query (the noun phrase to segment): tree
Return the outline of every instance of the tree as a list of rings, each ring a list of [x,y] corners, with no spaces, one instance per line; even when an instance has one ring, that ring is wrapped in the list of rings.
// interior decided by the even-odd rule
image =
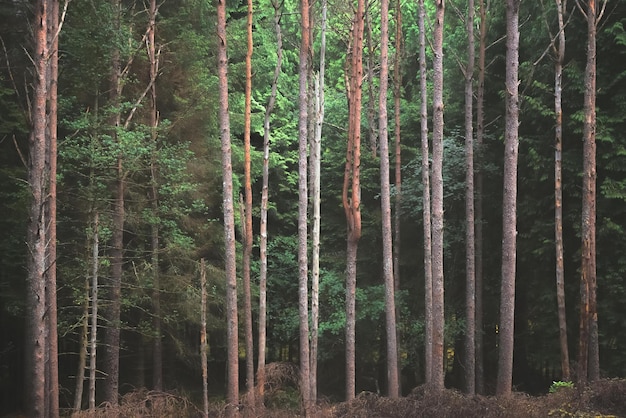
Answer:
[[[601,9],[597,9],[595,0],[588,0],[584,9],[582,3],[577,1],[578,7],[586,18],[587,24],[587,59],[585,73],[583,141],[583,178],[582,209],[582,245],[580,323],[578,369],[577,377],[580,384],[599,379],[599,352],[596,291],[597,287],[596,274],[596,181],[597,177],[596,166],[596,44],[597,26],[603,15],[607,1],[603,1]]]
[[[388,20],[389,4],[388,0],[381,0],[381,50],[379,107],[379,129],[381,198],[383,253],[383,273],[385,285],[386,329],[388,394],[390,398],[397,398],[399,394],[398,353],[396,327],[395,289],[393,269],[392,228],[391,221],[390,176],[387,105],[388,81],[388,49],[389,37]]]
[[[310,23],[309,16],[310,10],[308,0],[301,0],[300,5],[301,19],[300,23],[301,33],[301,40],[299,54],[300,63],[298,68],[299,82],[298,153],[298,240],[299,299],[300,357],[300,387],[304,410],[307,416],[311,406],[310,387],[310,358],[308,304],[308,225],[307,218],[308,204],[307,175],[308,171],[307,167],[308,159],[307,153],[308,137],[308,91],[307,84],[310,47]]]
[[[443,163],[444,112],[443,93],[444,82],[443,77],[443,30],[445,10],[445,2],[441,0],[436,0],[436,10],[433,49],[434,56],[433,65],[433,138],[432,189],[432,217],[431,221],[432,233],[432,310],[433,314],[432,331],[433,350],[432,355],[432,387],[441,391],[444,387],[444,373],[443,369],[444,351],[444,262],[443,197],[443,175],[442,171]]]
[[[242,220],[244,245],[243,246],[243,265],[242,269],[244,294],[245,328],[246,362],[246,386],[251,405],[255,404],[254,395],[254,362],[252,318],[251,286],[250,267],[252,252],[253,237],[252,222],[252,197],[251,174],[250,145],[251,115],[252,77],[252,60],[253,44],[252,31],[253,9],[252,0],[247,0],[247,50],[245,62],[245,74],[246,80],[245,89],[244,130],[244,183],[245,195],[244,199],[245,205],[243,212],[245,216]]]
[[[356,299],[357,254],[359,241],[361,237],[361,212],[360,203],[361,199],[360,180],[360,145],[361,135],[360,131],[362,96],[362,77],[363,71],[362,58],[365,6],[363,0],[358,0],[353,20],[349,45],[347,86],[348,106],[349,113],[347,150],[342,193],[342,201],[347,223],[347,255],[346,278],[346,401],[355,398],[355,333],[356,313],[355,309]]]
[[[431,215],[430,182],[429,146],[428,133],[428,122],[427,77],[425,37],[425,13],[424,0],[419,0],[419,55],[420,77],[420,112],[421,140],[423,200],[424,250],[425,311],[425,380],[427,384],[432,383],[433,363],[433,312],[432,308],[433,302],[432,242]]]
[[[225,260],[225,268],[227,285],[226,292],[227,338],[228,342],[227,355],[227,412],[228,416],[237,416],[239,399],[238,368],[238,328],[237,295],[236,256],[233,191],[233,175],[232,171],[230,125],[228,98],[228,65],[226,27],[226,7],[225,0],[217,0],[217,35],[219,94],[219,121],[222,156],[223,201]]]
[[[506,103],[504,172],[502,254],[502,268],[500,304],[500,319],[498,328],[499,342],[498,372],[496,392],[498,396],[510,396],[512,387],[512,379],[514,336],[515,282],[516,268],[517,202],[517,169],[519,142],[518,137],[519,113],[518,78],[519,56],[519,0],[507,0],[506,7],[506,15],[507,39],[505,96]]]
[[[474,395],[476,390],[475,354],[476,350],[475,341],[476,326],[475,319],[475,295],[476,291],[475,280],[475,232],[474,179],[473,110],[473,88],[475,56],[474,25],[474,0],[468,0],[466,22],[468,45],[468,52],[467,63],[464,71],[465,79],[465,143],[466,165],[466,193],[465,197],[466,223],[466,310],[465,372],[466,390],[468,394]]]
[[[264,396],[267,329],[267,244],[268,238],[267,227],[269,184],[270,132],[270,119],[275,106],[279,76],[281,72],[283,50],[282,45],[282,35],[280,22],[281,18],[280,6],[277,2],[272,2],[274,9],[274,26],[276,37],[277,59],[272,80],[270,96],[264,117],[263,167],[260,225],[260,262],[259,285],[259,316],[258,325],[259,329],[258,348],[257,384],[259,391],[259,404],[262,404]]]
[[[27,362],[26,380],[29,390],[26,404],[32,417],[44,417],[47,411],[46,396],[46,379],[49,375],[46,370],[47,330],[49,324],[46,311],[46,268],[48,264],[46,258],[47,249],[48,221],[45,208],[49,187],[49,168],[46,164],[47,141],[46,134],[47,118],[46,107],[48,80],[48,64],[49,48],[47,35],[49,4],[48,0],[38,0],[35,5],[35,14],[33,22],[34,48],[33,58],[35,69],[34,86],[30,119],[31,129],[29,140],[28,185],[30,196],[29,217],[27,231],[27,244],[28,248],[27,267],[28,274],[27,309],[28,314],[27,323]]]

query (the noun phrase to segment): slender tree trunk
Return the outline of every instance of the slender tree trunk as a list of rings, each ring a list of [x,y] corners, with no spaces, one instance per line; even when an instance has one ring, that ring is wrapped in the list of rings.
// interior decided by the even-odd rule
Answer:
[[[381,0],[381,60],[379,106],[379,129],[381,197],[383,250],[383,270],[385,289],[387,360],[388,396],[393,399],[399,397],[398,353],[396,327],[395,290],[393,267],[392,231],[391,216],[390,181],[390,171],[388,137],[387,95],[388,91],[388,54],[389,32],[388,24],[389,0]]]
[[[311,332],[311,359],[310,374],[311,398],[313,402],[317,402],[317,369],[319,314],[319,290],[320,260],[321,192],[321,149],[322,131],[325,109],[325,98],[324,94],[325,78],[326,28],[327,22],[327,0],[322,0],[322,11],[319,73],[316,84],[316,99],[315,132],[313,144],[311,151],[313,164],[313,179],[312,183],[313,193],[312,261]]]
[[[442,172],[443,162],[444,107],[443,98],[443,30],[445,10],[445,0],[436,0],[436,14],[434,28],[434,37],[433,50],[434,54],[433,69],[433,155],[432,178],[432,281],[433,339],[432,380],[433,388],[443,391],[445,374],[443,369],[444,359],[444,299],[443,232],[443,176]]]
[[[244,121],[244,178],[245,200],[245,219],[241,219],[244,224],[243,273],[245,324],[246,366],[246,387],[250,405],[254,406],[254,350],[253,345],[251,279],[250,267],[253,241],[252,218],[252,199],[251,176],[250,146],[252,78],[252,55],[253,49],[252,26],[253,11],[252,0],[247,0],[247,48],[245,69],[246,75]]]
[[[563,381],[570,381],[569,351],[568,347],[565,296],[563,232],[562,201],[562,155],[563,139],[562,88],[563,66],[565,55],[565,33],[564,16],[567,0],[555,0],[559,25],[558,46],[553,44],[555,55],[555,112],[556,118],[555,125],[555,240],[556,262],[556,283],[559,331],[559,338],[561,353],[561,369]]]
[[[475,353],[475,309],[475,218],[474,195],[474,160],[473,137],[473,84],[475,53],[474,28],[474,0],[468,0],[467,8],[466,27],[468,42],[468,57],[465,72],[465,145],[466,167],[466,194],[465,198],[466,212],[466,311],[465,372],[466,390],[469,395],[474,395],[476,390]]]
[[[73,413],[77,413],[81,411],[82,407],[82,402],[84,390],[85,373],[86,367],[87,354],[89,343],[89,312],[90,290],[90,275],[86,274],[84,286],[85,294],[83,303],[82,322],[80,341],[79,358],[77,368],[73,407]],[[88,243],[88,248],[91,246]]]
[[[596,39],[597,25],[603,13],[598,13],[595,0],[588,0],[584,12],[587,19],[587,60],[585,74],[584,110],[585,114],[583,129],[583,189],[582,212],[582,238],[581,295],[581,312],[579,344],[578,379],[581,384],[599,379],[598,324],[597,325],[596,282],[596,141],[595,135],[596,131]]]
[[[48,191],[46,158],[46,123],[47,75],[47,61],[49,52],[47,42],[47,22],[48,5],[46,0],[38,0],[34,6],[33,34],[35,47],[33,55],[35,70],[33,83],[34,89],[31,105],[31,130],[29,141],[28,184],[31,196],[27,234],[27,278],[28,282],[27,293],[27,333],[26,346],[27,354],[26,385],[28,416],[33,417],[44,417],[46,412],[46,353],[47,347],[46,330],[49,325],[45,314],[46,304],[46,285],[45,280],[47,240],[45,201]]]
[[[206,274],[205,261],[203,257],[200,261],[201,296],[201,327],[200,331],[201,359],[202,376],[203,386],[203,414],[204,418],[208,418],[209,401],[208,398],[208,361],[207,363],[208,350],[206,326],[207,316],[207,297]]]
[[[517,168],[519,143],[518,139],[519,109],[518,96],[519,32],[518,25],[520,0],[507,0],[507,42],[505,95],[506,104],[504,172],[503,213],[502,270],[500,313],[500,320],[498,328],[499,344],[498,372],[496,394],[505,397],[510,396],[512,388],[512,380],[514,337],[515,281],[516,275],[516,250],[517,190]]]
[[[375,67],[375,47],[373,42],[372,29],[372,25],[370,13],[365,13],[365,22],[367,58],[367,82],[368,104],[367,109],[368,131],[368,140],[371,152],[373,157],[376,157],[378,149],[378,137],[376,129],[376,107],[374,91]]]
[[[355,311],[357,260],[358,245],[361,235],[360,191],[360,150],[361,134],[360,130],[362,101],[362,87],[361,82],[363,74],[362,56],[365,6],[363,0],[358,0],[353,23],[349,54],[348,99],[349,112],[347,153],[343,187],[342,200],[347,222],[347,256],[346,279],[346,400],[352,400],[355,396],[355,331],[356,311]]]
[[[96,370],[97,335],[98,319],[98,305],[99,301],[98,296],[99,253],[99,214],[95,211],[94,218],[92,251],[91,298],[90,331],[89,366],[89,410],[94,413],[96,405]]]
[[[106,352],[104,368],[106,379],[104,387],[104,398],[113,408],[117,408],[118,402],[119,376],[120,328],[121,294],[121,287],[123,268],[123,240],[125,216],[124,200],[125,186],[123,157],[120,153],[117,159],[115,188],[113,208],[113,218],[111,250],[111,276],[108,280],[110,305],[109,304],[107,330],[105,334],[105,348]],[[121,124],[121,115],[119,109],[122,89],[120,51],[114,46],[111,61],[110,98],[110,105],[116,109],[111,120],[112,137],[119,141],[117,130]],[[120,0],[112,0],[115,28],[119,29],[120,23],[121,5]]]
[[[432,276],[432,245],[430,183],[429,143],[428,138],[428,115],[427,111],[428,101],[427,79],[425,37],[425,13],[424,0],[419,0],[419,32],[420,54],[419,62],[420,70],[420,90],[421,102],[420,107],[422,170],[423,200],[424,254],[425,309],[425,381],[428,385],[432,384],[433,356],[433,345]]]
[[[280,75],[282,63],[282,35],[280,23],[281,15],[279,3],[272,2],[275,11],[274,16],[274,23],[277,41],[277,60],[274,73],[269,101],[266,110],[264,120],[264,146],[261,206],[260,237],[260,268],[259,291],[259,339],[258,343],[259,349],[258,362],[257,383],[259,390],[259,403],[262,404],[264,398],[267,324],[267,215],[268,207],[270,136],[270,119],[275,105],[278,85],[278,79]]]
[[[59,4],[59,0],[48,0],[47,28],[48,48],[48,73],[47,86],[48,102],[47,129],[47,140],[46,149],[49,168],[49,187],[47,199],[47,217],[48,227],[46,264],[46,303],[47,331],[46,340],[47,344],[46,397],[47,417],[52,418],[59,418],[58,350],[57,321],[57,279],[56,275],[57,243],[56,223],[57,211],[57,112],[58,56]]]
[[[486,8],[484,0],[479,0],[480,26],[478,64],[478,79],[476,105],[476,145],[480,158],[476,172],[475,185],[476,190],[475,211],[475,302],[475,312],[476,382],[476,393],[484,394],[484,373],[483,324],[483,192],[482,151],[484,132],[484,96],[485,74],[485,57],[487,28],[486,23]]]
[[[151,226],[151,257],[153,286],[152,299],[154,337],[153,344],[153,388],[158,391],[163,390],[163,381],[162,364],[163,364],[160,297],[160,269],[159,264],[160,242],[160,230],[158,222],[159,216],[159,204],[158,181],[159,171],[156,159],[159,117],[157,102],[156,81],[159,69],[159,56],[156,46],[156,17],[158,12],[156,0],[150,0],[149,9],[149,22],[147,44],[150,63],[149,73],[150,83],[150,117],[151,137],[154,148],[151,159],[150,167],[151,171],[151,196],[154,221]]]
[[[401,107],[401,89],[402,83],[401,58],[403,54],[403,43],[402,20],[401,4],[400,0],[396,0],[396,29],[394,67],[394,85],[393,89],[394,101],[394,115],[395,157],[395,191],[394,214],[393,264],[394,274],[394,287],[396,295],[400,290],[400,254],[401,230],[400,226],[401,218],[402,190],[401,161],[401,121],[400,117]],[[402,380],[401,376],[402,366],[402,359],[398,355],[398,367],[399,373],[398,386],[399,384],[398,393],[402,394]],[[396,327],[396,338],[399,350],[402,345],[402,334],[399,327]],[[396,305],[396,318],[400,318],[400,309]]]
[[[299,192],[298,233],[299,296],[300,346],[300,388],[304,411],[308,415],[311,406],[310,387],[310,356],[309,333],[308,290],[308,224],[307,220],[308,202],[308,185],[307,176],[308,170],[307,166],[308,160],[307,154],[308,134],[308,89],[307,84],[310,47],[310,9],[308,0],[301,0],[300,4],[301,20],[301,41],[299,55],[300,60],[299,65],[299,147],[298,188]]]
[[[226,296],[227,330],[228,347],[227,351],[227,416],[238,416],[239,393],[238,368],[238,326],[237,293],[236,256],[234,215],[232,160],[228,96],[228,70],[226,20],[226,7],[225,0],[217,0],[217,36],[219,91],[219,120],[222,155],[223,197],[224,227],[225,257],[225,268],[227,285]]]

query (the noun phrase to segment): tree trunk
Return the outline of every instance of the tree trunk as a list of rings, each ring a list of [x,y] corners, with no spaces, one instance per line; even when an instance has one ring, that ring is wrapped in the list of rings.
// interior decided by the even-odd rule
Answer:
[[[255,404],[254,395],[254,353],[253,342],[251,288],[250,267],[253,241],[252,218],[252,199],[251,176],[250,146],[252,78],[252,55],[253,49],[252,26],[253,11],[252,0],[247,0],[247,48],[245,70],[246,75],[244,121],[244,162],[245,218],[241,220],[244,225],[243,265],[243,276],[245,323],[246,367],[246,388],[250,406]]]
[[[226,20],[226,7],[225,0],[217,0],[217,38],[218,60],[219,94],[219,120],[222,156],[223,196],[225,259],[225,269],[227,286],[226,295],[227,337],[228,342],[227,355],[227,416],[238,416],[239,393],[238,368],[238,327],[236,255],[233,192],[233,179],[231,155],[231,143],[228,98],[228,70]]]
[[[52,418],[59,418],[58,350],[57,321],[57,277],[56,273],[57,245],[56,219],[57,215],[57,109],[58,61],[59,0],[48,0],[47,26],[48,50],[49,57],[48,66],[47,92],[48,96],[47,139],[46,147],[49,175],[49,187],[47,199],[47,217],[48,227],[46,264],[46,305],[47,327],[46,343],[47,343],[46,397],[47,417]]]
[[[433,156],[432,179],[432,299],[433,322],[432,383],[434,389],[444,390],[444,372],[443,368],[444,354],[444,303],[443,226],[443,145],[444,123],[443,84],[443,30],[445,10],[444,0],[436,0],[436,14],[434,28],[433,59]]]
[[[395,169],[395,191],[394,214],[393,257],[394,285],[395,293],[400,292],[400,253],[401,231],[402,180],[401,171],[401,121],[400,117],[401,109],[401,97],[402,75],[401,66],[403,51],[403,43],[402,20],[401,4],[400,0],[396,0],[396,29],[394,67],[394,85],[393,89],[394,101]],[[399,386],[398,391],[400,395],[402,392],[402,380],[401,376],[402,366],[402,359],[399,355],[398,360],[399,377],[398,382]],[[399,327],[396,327],[396,343],[400,351],[402,344],[402,334]],[[400,309],[396,305],[396,318],[400,318]]]
[[[425,37],[425,13],[424,0],[419,0],[419,30],[420,56],[419,60],[420,72],[420,90],[421,102],[420,107],[421,137],[423,203],[424,253],[425,310],[425,382],[430,385],[432,381],[433,359],[433,346],[432,275],[432,245],[430,183],[429,144],[428,139],[428,115],[427,110],[428,102],[426,58]]]
[[[388,87],[388,45],[389,41],[388,24],[389,0],[381,0],[381,59],[379,105],[379,129],[381,198],[382,229],[383,247],[383,272],[385,288],[386,333],[387,347],[387,362],[388,396],[393,399],[399,397],[398,353],[396,327],[395,290],[393,270],[392,232],[391,215],[390,180],[390,164],[389,160],[387,103]]]
[[[362,57],[365,7],[364,0],[358,0],[352,28],[351,38],[349,48],[349,62],[348,66],[350,73],[348,77],[348,103],[349,111],[347,153],[342,196],[342,200],[347,222],[347,256],[346,279],[346,400],[355,399],[355,307],[357,260],[358,245],[361,235],[360,190],[360,133],[362,98],[362,87],[361,83],[363,72]]]
[[[26,402],[29,417],[44,417],[46,413],[46,365],[45,361],[47,347],[46,330],[49,325],[46,315],[46,287],[45,279],[47,242],[46,217],[45,205],[48,188],[47,180],[48,176],[45,159],[46,155],[46,121],[47,77],[47,61],[49,52],[47,42],[47,22],[48,5],[46,0],[39,0],[35,3],[33,24],[34,46],[33,60],[35,69],[33,82],[34,88],[31,104],[31,131],[29,140],[28,185],[31,197],[27,233],[27,281],[27,334],[26,345],[27,357],[26,380],[27,397]]]
[[[365,17],[367,60],[367,82],[368,104],[367,109],[368,131],[368,140],[372,156],[375,158],[378,150],[378,136],[376,130],[376,107],[374,91],[375,67],[375,49],[372,38],[372,23],[370,13],[366,13]]]
[[[327,0],[322,0],[322,7],[321,36],[319,73],[316,84],[316,99],[315,132],[313,144],[311,148],[313,172],[312,190],[313,198],[312,256],[312,268],[311,325],[311,347],[310,386],[312,403],[317,401],[317,369],[319,314],[319,290],[320,260],[321,192],[321,149],[322,131],[325,109],[325,98],[324,94],[325,80],[326,29],[327,21]]]
[[[507,40],[505,97],[506,104],[504,172],[503,177],[504,184],[503,203],[502,275],[501,282],[500,322],[498,326],[499,344],[498,372],[496,392],[498,396],[510,397],[512,386],[512,379],[514,336],[515,283],[516,273],[516,247],[517,189],[517,168],[519,143],[518,138],[519,110],[518,93],[519,39],[518,23],[519,19],[519,6],[520,0],[507,0]]]
[[[596,109],[596,40],[597,24],[602,13],[598,14],[595,0],[587,0],[585,13],[587,20],[587,60],[585,74],[584,110],[585,116],[583,128],[583,170],[582,235],[581,298],[581,311],[579,352],[578,381],[582,384],[599,379],[598,327],[597,322],[596,289],[596,189]]]
[[[203,257],[200,261],[201,295],[201,319],[200,340],[202,377],[203,385],[203,414],[204,418],[208,418],[209,403],[208,396],[208,364],[207,362],[208,350],[206,326],[207,316],[207,297],[206,274],[205,261]]]
[[[563,67],[565,55],[565,33],[564,16],[566,9],[566,0],[555,0],[559,27],[558,40],[558,46],[553,42],[553,47],[555,54],[555,112],[556,118],[555,125],[555,240],[556,262],[556,283],[559,331],[559,337],[561,356],[561,372],[563,381],[570,381],[569,351],[568,347],[565,296],[563,232],[562,199],[562,153],[563,141],[562,86]]]
[[[90,294],[90,275],[86,273],[84,286],[85,294],[83,303],[82,324],[80,338],[80,342],[79,359],[77,367],[75,391],[74,394],[73,413],[81,412],[84,387],[87,353],[89,345],[89,317]],[[87,243],[87,248],[89,249],[92,243]],[[88,235],[87,240],[91,239]]]
[[[91,311],[90,318],[90,339],[89,358],[90,362],[89,367],[89,410],[94,413],[96,405],[96,361],[97,339],[98,315],[98,305],[99,301],[98,296],[99,253],[99,216],[97,211],[94,215],[92,255]]]
[[[260,267],[259,290],[259,339],[258,344],[259,348],[258,363],[257,382],[259,393],[259,404],[262,404],[264,398],[267,322],[267,223],[269,180],[270,127],[270,118],[275,105],[277,92],[278,80],[281,71],[282,61],[282,36],[280,23],[281,15],[279,3],[272,2],[275,11],[274,16],[274,23],[277,40],[277,60],[273,77],[270,96],[266,110],[264,120],[264,146],[261,206],[260,237]]]
[[[120,332],[121,286],[123,268],[123,242],[125,215],[124,201],[125,187],[123,157],[120,153],[117,160],[115,189],[113,207],[113,217],[111,251],[111,276],[108,282],[110,303],[107,318],[108,322],[105,337],[105,347],[106,353],[104,367],[104,372],[107,377],[104,386],[104,400],[110,403],[115,409],[118,404],[119,374]],[[117,130],[121,124],[121,115],[119,109],[122,88],[120,52],[115,46],[111,57],[110,104],[115,110],[111,120],[112,137],[118,141]],[[120,0],[112,0],[114,19],[114,27],[119,29],[120,23],[121,5]]]
[[[479,152],[480,160],[476,172],[475,185],[476,191],[475,212],[475,326],[476,392],[484,395],[484,385],[483,312],[483,196],[482,151],[484,132],[484,96],[486,35],[487,31],[486,22],[486,8],[483,0],[479,0],[480,25],[478,67],[478,81],[476,97],[476,148]]]
[[[476,378],[475,367],[475,335],[476,331],[475,322],[475,220],[474,193],[474,162],[473,139],[473,89],[475,52],[474,31],[474,0],[468,0],[466,23],[468,43],[468,56],[465,71],[465,142],[466,172],[466,194],[465,198],[466,220],[466,327],[465,350],[465,372],[466,392],[473,396],[476,390],[475,383]]]
[[[298,123],[299,135],[298,194],[299,198],[298,207],[298,235],[299,295],[300,361],[300,389],[305,415],[309,412],[311,407],[310,388],[310,357],[309,334],[308,291],[308,224],[307,220],[308,200],[307,164],[308,160],[307,154],[308,136],[308,91],[307,84],[310,48],[310,10],[308,0],[301,0],[300,4],[301,20],[301,41],[299,55],[299,119]]]

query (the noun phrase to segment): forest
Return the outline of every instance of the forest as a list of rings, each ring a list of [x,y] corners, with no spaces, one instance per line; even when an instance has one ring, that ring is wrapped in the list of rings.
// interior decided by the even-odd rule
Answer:
[[[263,407],[310,416],[415,416],[399,402],[453,390],[429,406],[448,404],[450,416],[460,416],[457,393],[476,403],[466,411],[485,416],[546,416],[546,411],[498,415],[485,399],[509,400],[522,393],[534,396],[577,388],[582,398],[596,400],[584,388],[603,387],[606,401],[626,415],[626,119],[626,2],[615,0],[215,0],[1,0],[0,13],[0,416],[281,416],[259,412]],[[152,413],[120,410],[131,401]],[[563,416],[578,416],[552,405]]]

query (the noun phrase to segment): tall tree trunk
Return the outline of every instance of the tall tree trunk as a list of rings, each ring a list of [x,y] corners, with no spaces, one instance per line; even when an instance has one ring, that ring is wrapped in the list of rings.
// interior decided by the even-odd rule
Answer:
[[[587,60],[585,74],[584,111],[585,115],[583,129],[583,170],[582,233],[581,294],[581,303],[578,369],[578,379],[581,384],[599,379],[599,360],[596,292],[597,285],[596,278],[596,140],[596,36],[598,23],[602,16],[606,0],[598,14],[595,0],[588,0],[584,11],[587,21]]]
[[[158,181],[159,171],[156,159],[159,117],[157,102],[156,81],[159,69],[159,56],[156,46],[156,18],[158,11],[156,0],[150,0],[148,13],[149,17],[149,22],[147,44],[150,63],[149,73],[150,87],[150,117],[151,137],[154,148],[152,153],[150,166],[151,174],[151,195],[153,216],[154,220],[151,226],[151,250],[152,278],[153,282],[152,301],[154,337],[153,344],[153,388],[158,391],[163,390],[162,355],[161,306],[160,301],[161,290],[160,285],[160,269],[159,265],[160,243],[159,213],[159,204]]]
[[[445,10],[445,0],[436,0],[436,14],[434,28],[433,59],[433,155],[432,178],[432,277],[433,345],[432,386],[439,391],[444,389],[444,372],[443,368],[444,356],[444,295],[443,234],[443,176],[442,172],[443,164],[444,107],[443,98],[443,30]]]
[[[308,89],[307,84],[310,48],[310,9],[308,0],[301,0],[300,4],[301,20],[301,41],[299,55],[299,119],[298,123],[299,135],[298,193],[299,197],[298,226],[299,301],[300,357],[300,388],[305,414],[309,412],[311,407],[310,388],[310,357],[309,334],[308,289],[308,224],[307,220],[308,202],[308,185],[307,176],[308,170],[307,166],[308,162],[307,152],[308,138]]]
[[[258,363],[257,382],[259,393],[259,404],[262,404],[264,397],[267,324],[267,222],[269,183],[269,165],[270,143],[270,119],[275,105],[278,85],[278,79],[280,75],[282,63],[282,35],[280,21],[282,15],[280,11],[280,5],[276,2],[272,2],[274,9],[274,23],[277,41],[277,61],[275,67],[270,96],[268,104],[266,108],[264,119],[264,144],[261,206],[260,235],[260,267],[259,290],[259,316]]]
[[[56,222],[57,212],[57,112],[58,56],[59,6],[59,0],[48,0],[47,26],[48,50],[48,71],[47,84],[48,104],[46,148],[49,174],[49,180],[47,202],[47,218],[48,225],[46,265],[46,301],[47,333],[46,338],[47,348],[46,405],[48,418],[59,418],[58,350],[57,321],[57,278],[56,274],[57,244]]]
[[[104,386],[104,399],[116,408],[118,404],[119,373],[120,333],[121,287],[123,268],[123,242],[125,215],[124,201],[125,185],[123,157],[121,153],[117,157],[116,177],[113,207],[113,218],[111,250],[111,276],[108,281],[110,302],[107,317],[108,322],[105,337],[105,348],[106,352],[104,368],[104,372],[107,377]],[[111,58],[110,104],[115,110],[110,122],[111,126],[112,136],[118,142],[117,130],[121,124],[121,115],[119,109],[122,87],[120,52],[118,48],[114,47]],[[121,15],[121,0],[111,0],[114,14],[114,27],[119,30]]]
[[[75,392],[74,391],[73,413],[79,413],[82,408],[82,402],[84,390],[85,372],[86,368],[87,352],[89,345],[89,312],[90,290],[90,275],[86,273],[84,287],[85,292],[82,309],[82,324],[80,336],[80,344],[78,365],[77,366]],[[87,248],[91,245],[88,243]]]
[[[326,27],[327,23],[327,0],[322,0],[322,10],[320,50],[320,66],[316,84],[315,105],[316,112],[315,117],[315,133],[313,137],[313,143],[311,147],[313,179],[312,178],[313,212],[312,241],[312,261],[311,312],[311,347],[310,386],[312,403],[317,401],[317,368],[318,346],[319,312],[319,290],[320,260],[321,192],[321,149],[322,131],[325,109],[325,98],[324,94],[325,80]]]
[[[33,59],[35,68],[33,84],[34,88],[31,104],[31,131],[29,140],[28,185],[31,197],[27,233],[27,278],[28,282],[27,293],[27,331],[26,348],[27,354],[26,385],[28,416],[33,417],[44,417],[46,413],[46,353],[47,347],[46,330],[49,325],[46,315],[46,284],[45,280],[47,241],[45,202],[48,191],[48,174],[45,160],[46,154],[46,127],[47,123],[46,106],[48,81],[47,62],[48,58],[47,25],[48,1],[38,0],[35,4],[33,25],[34,45]]]
[[[367,59],[367,82],[368,103],[367,110],[368,132],[368,140],[372,156],[376,158],[378,145],[378,137],[376,129],[376,107],[374,91],[375,67],[375,47],[373,42],[371,14],[366,12],[365,17],[365,23]]]
[[[239,390],[238,371],[238,328],[236,254],[233,191],[233,183],[231,142],[228,97],[228,68],[226,22],[226,7],[225,0],[217,0],[217,36],[219,91],[219,120],[222,156],[223,198],[226,283],[227,284],[226,297],[227,332],[228,345],[227,352],[227,416],[238,416]]]
[[[206,273],[205,261],[203,257],[200,261],[201,297],[201,320],[200,339],[201,361],[203,388],[203,414],[204,418],[208,418],[209,403],[208,396],[208,367],[207,358],[208,354],[207,333],[206,329],[207,323],[207,296]]]
[[[474,0],[468,0],[467,8],[466,27],[468,42],[468,56],[465,71],[465,142],[466,172],[466,194],[465,198],[466,216],[466,311],[465,370],[466,391],[470,395],[474,395],[476,390],[475,383],[476,378],[475,367],[475,335],[476,331],[475,322],[475,220],[474,193],[474,162],[473,139],[473,90],[475,51],[474,30]]]
[[[250,146],[252,78],[252,55],[253,49],[252,26],[253,11],[252,0],[247,0],[247,50],[245,64],[245,73],[246,77],[245,92],[244,127],[244,178],[245,200],[245,219],[241,219],[244,225],[243,266],[244,307],[245,315],[246,374],[246,382],[247,394],[251,407],[255,404],[254,395],[254,350],[253,345],[251,279],[250,267],[253,241],[252,218],[252,199],[251,176]]]
[[[400,253],[401,231],[400,225],[401,219],[402,191],[401,160],[401,121],[400,117],[401,107],[401,98],[402,76],[401,66],[403,51],[403,41],[401,0],[396,0],[396,29],[395,46],[393,88],[394,102],[394,126],[395,148],[395,191],[394,214],[393,257],[394,285],[395,293],[398,293],[400,289]],[[400,395],[402,392],[402,380],[401,376],[402,364],[402,358],[398,357],[399,380],[398,381]],[[402,334],[399,327],[396,327],[397,343],[399,350],[402,345]],[[400,318],[400,309],[396,305],[396,318]]]
[[[347,153],[342,195],[342,200],[347,222],[347,256],[346,279],[346,401],[355,398],[355,330],[356,314],[355,310],[356,290],[357,257],[358,245],[361,235],[360,191],[360,150],[361,134],[360,130],[362,101],[362,87],[361,83],[363,72],[362,57],[365,7],[364,0],[358,0],[352,27],[352,31],[349,49],[348,103],[349,111]]]
[[[432,246],[430,180],[429,148],[428,133],[428,100],[426,59],[425,36],[425,13],[424,0],[419,0],[419,37],[420,51],[419,55],[420,77],[420,109],[422,169],[423,201],[424,253],[425,310],[425,382],[430,385],[432,381],[433,359],[433,344],[432,277]]]
[[[497,396],[510,396],[512,387],[513,352],[514,344],[514,318],[515,296],[516,260],[516,250],[517,190],[517,168],[519,143],[518,139],[519,109],[518,86],[519,48],[519,32],[518,25],[520,0],[507,0],[506,6],[507,24],[507,40],[505,96],[506,104],[504,172],[503,213],[502,264],[500,315],[500,321],[498,327],[499,345],[498,371],[496,392]]]
[[[555,113],[556,117],[555,126],[555,238],[556,264],[556,283],[559,331],[559,337],[561,356],[561,372],[563,381],[570,381],[569,351],[568,346],[565,296],[563,230],[562,201],[562,159],[563,137],[562,88],[563,67],[565,54],[565,34],[564,15],[566,11],[567,0],[555,0],[559,28],[558,37],[558,46],[553,42],[553,47],[555,55]]]
[[[483,0],[478,0],[480,17],[479,49],[478,58],[478,82],[476,96],[476,145],[480,158],[476,172],[475,185],[476,190],[475,211],[475,264],[475,333],[476,361],[476,393],[484,394],[484,372],[483,323],[483,188],[482,151],[484,132],[484,102],[486,37],[487,31],[486,15],[487,8]]]
[[[388,78],[389,74],[388,59],[389,30],[388,26],[389,0],[381,0],[381,53],[380,88],[378,109],[379,113],[379,129],[381,200],[383,251],[383,272],[385,288],[386,335],[387,345],[387,362],[388,396],[393,399],[399,397],[398,353],[396,327],[395,290],[393,267],[392,233],[390,187],[390,164],[389,159],[387,101],[388,91]]]
[[[98,315],[98,305],[99,301],[98,296],[99,253],[99,215],[97,211],[94,213],[93,238],[92,248],[91,301],[90,326],[89,358],[90,362],[89,367],[89,411],[94,412],[96,405],[96,362]]]

